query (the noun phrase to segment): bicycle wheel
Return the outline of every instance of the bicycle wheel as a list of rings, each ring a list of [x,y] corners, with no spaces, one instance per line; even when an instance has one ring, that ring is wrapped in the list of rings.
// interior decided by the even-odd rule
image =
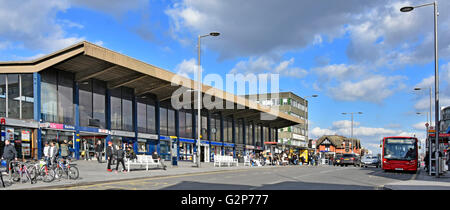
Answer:
[[[68,175],[69,179],[77,179],[79,176],[79,171],[77,167],[73,166],[72,165],[69,169],[68,167]]]
[[[30,178],[31,184],[36,183],[37,181],[37,175],[38,173],[36,167],[32,166],[33,167],[27,168],[28,174]]]
[[[39,172],[39,176],[42,176],[43,181],[49,183],[47,182],[52,182],[55,178],[55,170],[51,169],[51,168],[46,166],[45,164],[44,166],[42,166]]]
[[[65,174],[64,169],[60,168],[62,167],[57,167],[55,170],[54,168],[55,172],[55,179],[56,179],[60,180],[64,174]]]

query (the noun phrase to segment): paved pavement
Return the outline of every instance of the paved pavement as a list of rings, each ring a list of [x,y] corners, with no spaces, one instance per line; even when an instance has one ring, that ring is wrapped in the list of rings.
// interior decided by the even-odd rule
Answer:
[[[54,181],[50,183],[45,183],[41,181],[35,184],[25,183],[16,183],[5,188],[7,190],[34,189],[55,189],[59,187],[70,187],[74,189],[78,186],[85,186],[90,184],[109,183],[113,181],[123,181],[141,179],[157,179],[161,180],[165,177],[176,176],[181,180],[189,180],[189,174],[214,174],[217,172],[224,172],[228,171],[231,173],[223,174],[224,178],[228,178],[233,181],[232,173],[237,172],[254,171],[250,173],[260,173],[259,170],[250,169],[251,167],[241,165],[237,167],[214,167],[212,163],[202,163],[201,168],[197,168],[192,162],[179,162],[179,166],[173,167],[169,165],[168,170],[156,169],[145,170],[136,168],[129,173],[117,172],[106,172],[106,163],[99,163],[96,161],[89,161],[81,160],[76,162],[80,172],[80,178],[76,180],[68,180],[63,178],[59,181]],[[450,175],[446,174],[438,179],[427,174],[421,169],[417,174],[405,177],[404,179],[392,179],[394,182],[385,183],[381,186],[377,186],[368,189],[412,190],[450,190]],[[348,183],[355,183],[355,180],[341,180],[349,176],[345,174],[338,174],[345,171],[335,167],[326,168],[321,171],[316,171],[308,166],[300,166],[306,170],[302,173],[297,175],[297,178],[306,178],[306,176],[311,176],[315,174],[319,176],[323,174],[336,173],[335,176],[339,176],[340,182],[352,181]],[[384,176],[382,170],[377,170],[368,177],[368,179],[364,185],[374,185],[370,180],[376,178],[380,179],[379,174]],[[271,166],[257,168],[273,168],[280,172],[278,175],[282,177],[281,171],[286,167],[279,167],[279,170]],[[280,183],[276,182],[272,186],[278,188]],[[292,186],[285,189],[294,189],[291,183],[285,182]],[[286,177],[286,181],[291,181],[292,177]],[[324,185],[323,189],[327,189],[331,186]],[[252,189],[266,189],[264,188],[249,188]],[[350,170],[359,170],[358,168],[352,169]],[[162,189],[158,187],[154,189]]]
[[[409,180],[390,183],[384,186],[385,189],[392,190],[450,190],[450,172],[448,172],[438,178],[437,177],[428,175],[425,170],[419,170],[419,171],[414,179]]]

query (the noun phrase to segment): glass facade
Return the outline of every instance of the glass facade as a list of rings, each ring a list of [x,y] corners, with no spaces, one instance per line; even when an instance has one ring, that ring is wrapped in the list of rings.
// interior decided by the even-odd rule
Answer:
[[[58,71],[53,69],[42,71],[41,76],[41,117],[44,122],[52,122],[73,125],[75,124],[74,119],[73,87],[74,81],[73,74],[62,71]]]
[[[106,105],[105,99],[106,91],[106,85],[104,82],[96,80],[89,80],[79,83],[79,109],[80,125],[85,127],[90,126],[102,128],[106,128],[106,113],[105,115]],[[92,122],[93,120],[98,121],[98,125]]]
[[[33,74],[0,74],[0,117],[4,117],[20,119],[33,119],[34,107],[34,101]]]
[[[111,129],[115,130],[134,131],[133,124],[133,105],[132,101],[134,96],[133,89],[121,87],[111,90],[110,106],[111,108]]]
[[[160,135],[163,135],[168,136],[167,118],[167,109],[163,107],[160,107]]]
[[[156,133],[156,128],[155,119],[156,119],[154,100],[148,98],[148,96],[143,96],[145,97],[138,97],[137,100],[137,122],[138,132],[145,133],[149,133],[153,134]]]

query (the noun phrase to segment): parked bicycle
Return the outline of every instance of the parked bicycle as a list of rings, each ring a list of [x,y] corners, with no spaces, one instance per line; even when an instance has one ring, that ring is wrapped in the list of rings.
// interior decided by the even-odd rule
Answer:
[[[64,176],[65,176],[69,179],[77,179],[79,176],[79,171],[75,164],[73,164],[70,162],[70,158],[68,159],[61,159],[61,158],[57,160],[55,164],[53,164],[53,168],[55,171],[55,177],[56,179],[60,179]]]
[[[15,182],[20,182],[25,183],[29,181],[32,184],[36,183],[36,177],[37,171],[32,166],[32,162],[28,161],[24,162],[16,161],[11,161],[9,168],[10,170],[10,180],[14,181]]]
[[[41,178],[45,182],[52,182],[55,178],[55,170],[48,166],[46,161],[42,160],[41,160],[37,162],[33,164],[32,163],[33,170],[36,170],[36,178],[35,176],[36,181]]]

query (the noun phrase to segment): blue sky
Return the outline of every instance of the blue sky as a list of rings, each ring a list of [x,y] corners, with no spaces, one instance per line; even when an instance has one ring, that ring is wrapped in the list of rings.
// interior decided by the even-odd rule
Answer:
[[[219,37],[202,38],[202,66],[206,74],[219,74],[225,78],[225,73],[280,73],[280,91],[291,91],[301,96],[319,94],[319,98],[309,99],[310,137],[316,138],[326,134],[350,135],[350,116],[340,114],[344,112],[361,112],[365,114],[355,116],[355,137],[360,138],[364,146],[377,152],[377,145],[382,136],[403,135],[415,135],[424,138],[426,116],[418,116],[415,112],[427,112],[429,107],[427,92],[413,92],[414,87],[420,86],[427,87],[434,85],[433,34],[433,7],[424,7],[409,13],[400,13],[399,8],[406,5],[428,3],[424,1],[391,1],[387,0],[371,1],[352,0],[332,1],[305,1],[295,0],[275,1],[265,0],[225,0],[132,0],[126,1],[110,0],[89,1],[85,0],[12,1],[0,0],[0,60],[27,60],[36,58],[80,41],[86,40],[165,69],[192,77],[197,57],[196,46],[197,36],[214,31],[222,32]],[[448,87],[450,79],[450,2],[439,1],[439,42],[441,105],[450,105],[450,91]]]

